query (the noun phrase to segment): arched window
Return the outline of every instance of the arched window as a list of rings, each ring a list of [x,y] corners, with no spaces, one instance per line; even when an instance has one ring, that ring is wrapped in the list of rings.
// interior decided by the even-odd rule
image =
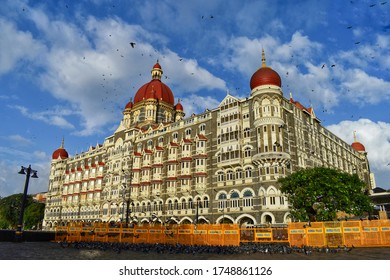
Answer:
[[[250,137],[250,128],[245,128],[244,131],[244,138],[246,138]]]
[[[245,167],[245,177],[248,178],[252,178],[252,168],[251,167],[247,167],[246,169]]]
[[[204,208],[208,208],[209,206],[209,202],[208,197],[204,197],[203,199],[204,203]]]
[[[243,206],[245,207],[249,207],[253,206],[253,194],[250,190],[246,190],[243,195]]]
[[[201,199],[199,196],[196,201],[198,209],[199,208],[203,208],[203,204]]]
[[[246,147],[244,150],[244,157],[251,157],[251,148],[250,147]]]
[[[228,175],[226,177],[227,181],[232,180],[234,180],[234,175],[233,170],[228,170],[226,175]]]
[[[226,194],[222,193],[218,196],[218,206],[220,209],[224,209],[227,208],[227,198]]]
[[[206,130],[206,124],[201,124],[199,128],[200,135],[201,134],[205,134]]]
[[[224,172],[223,171],[219,171],[217,174],[218,182],[223,182],[224,180]]]
[[[192,198],[189,198],[188,201],[188,207],[189,209],[193,209],[193,202]]]
[[[174,142],[178,142],[178,133],[176,132],[172,134],[173,143]]]
[[[147,143],[147,149],[151,150],[153,147],[153,141],[151,140],[150,139]]]
[[[230,201],[231,207],[234,208],[239,207],[239,196],[238,192],[234,191],[233,191],[230,196],[231,200]]]

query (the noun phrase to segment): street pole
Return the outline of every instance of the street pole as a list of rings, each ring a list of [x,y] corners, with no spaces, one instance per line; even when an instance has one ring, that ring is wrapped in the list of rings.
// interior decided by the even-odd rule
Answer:
[[[28,168],[22,166],[20,172],[19,170],[19,174],[25,174],[26,176],[24,190],[23,194],[22,201],[19,218],[17,228],[15,234],[15,241],[18,242],[22,242],[23,238],[23,228],[24,212],[26,204],[28,188],[31,171],[34,174],[30,177],[37,178],[38,178],[37,174],[37,171],[31,169],[31,165],[30,164]]]

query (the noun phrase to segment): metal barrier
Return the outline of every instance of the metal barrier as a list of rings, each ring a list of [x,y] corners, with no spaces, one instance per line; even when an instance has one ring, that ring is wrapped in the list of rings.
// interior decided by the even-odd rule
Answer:
[[[390,246],[390,220],[352,220],[348,221],[315,222],[311,223],[289,223],[288,226],[289,242],[291,246],[307,246],[322,247],[326,246],[331,247],[346,246],[363,247],[386,246]]]
[[[122,224],[71,224],[65,227],[56,227],[55,241],[77,242],[81,241],[94,242],[121,242],[132,243],[200,245],[221,246],[239,246],[240,242],[272,243],[279,242],[288,243],[292,246],[334,247],[345,246],[365,247],[372,246],[390,246],[390,220],[361,220],[356,221],[307,222],[289,223],[287,228],[269,227],[241,228],[236,224],[221,224],[179,225],[175,224],[167,225],[150,225],[126,227]]]
[[[152,226],[148,225],[142,226],[136,226],[129,228],[121,224],[104,224],[73,224],[66,227],[57,227],[55,241],[80,242],[80,241],[89,242],[111,242],[144,243],[155,244],[153,243],[170,244],[197,245],[230,246],[239,246],[240,242],[240,233],[239,226],[235,224],[197,225],[178,225],[174,224],[165,226],[161,225]]]

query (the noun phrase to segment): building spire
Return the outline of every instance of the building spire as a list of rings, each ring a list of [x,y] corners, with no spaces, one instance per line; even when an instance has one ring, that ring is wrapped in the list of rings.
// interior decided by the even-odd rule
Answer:
[[[59,147],[63,149],[64,147],[64,137],[62,137],[61,146]]]
[[[354,138],[354,142],[357,142],[356,131],[353,131]]]
[[[266,62],[265,53],[264,48],[262,48],[262,67],[267,67]]]

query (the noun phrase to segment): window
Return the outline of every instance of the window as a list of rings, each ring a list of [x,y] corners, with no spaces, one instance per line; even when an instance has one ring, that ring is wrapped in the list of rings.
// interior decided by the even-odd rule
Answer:
[[[178,133],[176,132],[177,133],[173,133],[172,138],[173,138],[173,142],[177,142],[178,138]]]
[[[248,147],[244,149],[244,157],[251,157],[251,149],[252,148]]]
[[[207,208],[209,207],[209,204],[208,197],[204,197],[203,201],[204,199],[204,207]]]
[[[243,195],[244,199],[243,197],[243,206],[245,207],[249,207],[253,206],[253,195],[251,191],[247,190],[246,190]]]
[[[218,207],[221,209],[227,208],[227,198],[226,194],[220,194],[218,197]]]
[[[252,176],[252,168],[251,167],[247,167],[245,170],[245,177],[247,178],[251,178]]]
[[[217,174],[218,180],[218,182],[223,182],[224,180],[224,172],[223,171],[219,171]]]
[[[234,180],[234,175],[232,170],[228,170],[230,171],[227,171],[227,180]]]
[[[203,124],[201,126],[200,124],[199,130],[201,134],[205,134],[206,126],[207,125]]]
[[[250,137],[250,128],[245,128],[244,131],[244,138]]]
[[[235,208],[238,207],[239,207],[239,195],[238,193],[234,191],[231,195],[230,197],[231,199],[231,207]]]

